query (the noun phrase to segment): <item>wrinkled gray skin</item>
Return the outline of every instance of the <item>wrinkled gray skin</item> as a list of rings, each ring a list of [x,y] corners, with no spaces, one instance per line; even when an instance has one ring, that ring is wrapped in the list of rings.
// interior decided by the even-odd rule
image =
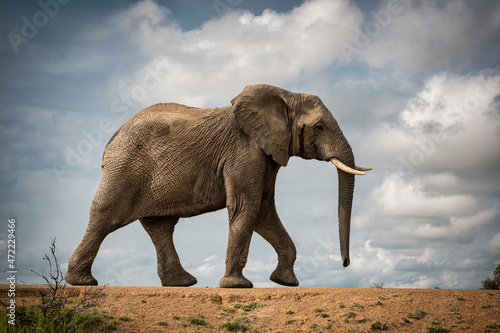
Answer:
[[[294,244],[277,215],[274,198],[276,175],[281,166],[286,166],[290,156],[327,161],[333,156],[351,168],[355,167],[353,154],[349,144],[331,113],[317,96],[291,92],[270,85],[252,85],[246,87],[232,102],[232,106],[212,109],[200,109],[177,104],[157,104],[142,110],[125,123],[110,140],[105,149],[102,162],[103,176],[91,205],[89,225],[81,242],[70,257],[66,282],[75,285],[97,285],[91,273],[91,266],[105,237],[110,233],[138,219],[151,238],[157,252],[158,273],[163,286],[190,286],[197,282],[196,278],[183,269],[173,243],[174,228],[179,219],[221,209],[227,206],[230,224],[224,276],[219,283],[221,288],[252,287],[252,283],[243,276],[242,271],[246,263],[251,238],[254,230],[273,246],[278,256],[278,264],[270,279],[279,284],[296,287],[299,283],[293,271],[296,253]],[[339,187],[339,225],[341,253],[344,267],[349,265],[349,232],[354,183],[354,176],[338,169]]]

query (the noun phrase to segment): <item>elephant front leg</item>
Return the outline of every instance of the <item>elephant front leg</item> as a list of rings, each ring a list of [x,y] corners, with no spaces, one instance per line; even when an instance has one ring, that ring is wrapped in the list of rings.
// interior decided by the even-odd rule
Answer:
[[[264,201],[259,214],[258,223],[255,227],[255,231],[271,244],[277,253],[278,257],[278,265],[270,277],[271,280],[276,283],[287,286],[298,286],[299,282],[294,273],[293,266],[296,259],[296,248],[291,238],[282,224],[277,214],[273,199],[269,199],[269,201]]]
[[[141,224],[148,233],[156,249],[157,255],[157,262],[158,274],[160,278],[162,286],[190,286],[197,283],[197,279],[189,273],[185,271],[181,264],[173,242],[173,235],[175,224],[178,222],[179,218],[161,217],[150,217],[140,219]]]
[[[247,197],[242,196],[237,198],[233,197],[227,206],[228,208],[230,225],[229,227],[228,244],[226,256],[226,267],[224,277],[220,280],[219,285],[222,288],[252,288],[253,284],[247,279],[243,275],[242,271],[246,264],[254,225],[257,217],[257,212],[260,202],[255,202]]]
[[[225,263],[226,267],[224,277],[220,280],[219,285],[222,288],[252,288],[254,284],[243,276],[242,271],[246,264],[247,260],[250,243],[253,230],[245,225],[244,219],[231,223],[229,229],[229,237]]]

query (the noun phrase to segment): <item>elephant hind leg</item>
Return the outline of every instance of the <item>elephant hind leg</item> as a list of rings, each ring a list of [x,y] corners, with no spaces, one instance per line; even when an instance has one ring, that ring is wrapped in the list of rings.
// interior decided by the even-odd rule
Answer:
[[[97,209],[95,204],[93,203],[90,214],[89,224],[83,238],[76,249],[69,258],[68,263],[68,270],[64,280],[73,285],[97,285],[98,283],[91,273],[91,268],[102,242],[108,234],[134,221],[136,219],[119,219],[110,209]]]
[[[97,280],[92,275],[91,268],[101,243],[105,238],[94,233],[86,232],[83,238],[76,249],[69,258],[68,263],[68,270],[65,276],[65,281],[72,285],[98,285]]]
[[[157,255],[157,267],[162,286],[190,286],[197,283],[197,279],[189,273],[185,271],[181,264],[173,242],[173,236],[174,228],[180,218],[168,217],[148,217],[146,218],[141,218],[140,221],[142,225],[149,235],[156,249]]]

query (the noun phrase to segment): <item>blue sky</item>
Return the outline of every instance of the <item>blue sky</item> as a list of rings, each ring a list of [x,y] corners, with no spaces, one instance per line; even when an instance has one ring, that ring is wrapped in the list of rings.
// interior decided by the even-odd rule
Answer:
[[[157,102],[176,102],[199,107],[226,106],[247,84],[266,83],[319,96],[335,116],[353,148],[358,164],[375,168],[369,175],[357,177],[351,232],[351,267],[341,267],[337,223],[337,184],[335,168],[327,163],[294,158],[278,174],[276,200],[278,213],[299,250],[295,269],[302,287],[368,287],[371,282],[384,283],[384,287],[447,288],[479,288],[481,280],[490,275],[500,258],[500,35],[500,4],[495,1],[344,1],[338,0],[276,1],[223,0],[209,1],[92,1],[44,0],[37,2],[20,1],[1,4],[0,154],[0,214],[5,222],[0,234],[1,257],[7,258],[7,218],[16,217],[18,279],[26,283],[42,283],[30,270],[45,267],[40,255],[47,252],[51,237],[56,237],[58,253],[63,269],[87,227],[90,203],[101,177],[100,160],[106,142],[120,125],[141,109]],[[103,243],[92,271],[102,285],[159,285],[154,246],[138,222],[112,233]],[[228,224],[225,210],[181,220],[173,236],[184,267],[199,279],[197,286],[216,287],[223,274]],[[272,247],[255,234],[244,273],[258,287],[278,287],[268,279],[277,262]]]

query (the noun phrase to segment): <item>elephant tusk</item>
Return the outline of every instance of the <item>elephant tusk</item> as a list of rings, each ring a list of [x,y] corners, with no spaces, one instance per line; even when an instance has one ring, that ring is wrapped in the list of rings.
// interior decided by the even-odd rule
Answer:
[[[339,169],[348,173],[356,175],[365,175],[365,173],[361,171],[356,170],[349,167],[337,159],[335,158],[333,158],[329,160]]]
[[[369,167],[365,167],[357,166],[356,164],[355,168],[356,170],[361,171],[369,171],[373,169]]]

